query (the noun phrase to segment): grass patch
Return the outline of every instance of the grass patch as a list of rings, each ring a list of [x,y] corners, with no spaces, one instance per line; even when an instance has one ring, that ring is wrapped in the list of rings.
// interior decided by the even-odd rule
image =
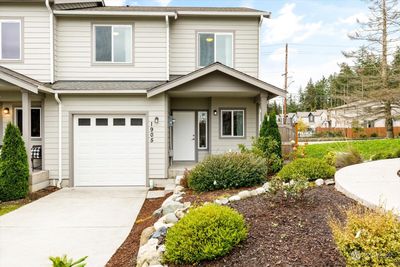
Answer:
[[[315,158],[323,158],[324,155],[330,151],[335,152],[341,152],[348,151],[352,147],[356,149],[360,153],[364,160],[368,160],[374,155],[378,153],[393,153],[400,149],[400,139],[381,139],[379,140],[363,140],[342,142],[338,142],[318,144],[310,144],[305,147],[305,156]]]
[[[17,209],[23,205],[21,204],[10,204],[6,203],[4,204],[0,204],[0,216],[1,216],[10,212]]]

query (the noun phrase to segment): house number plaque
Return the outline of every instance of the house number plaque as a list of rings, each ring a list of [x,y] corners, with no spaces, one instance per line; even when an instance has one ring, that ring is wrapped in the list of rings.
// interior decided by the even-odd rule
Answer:
[[[153,122],[151,122],[150,125],[150,134],[149,132],[150,139],[150,143],[153,143],[154,141],[154,133]]]

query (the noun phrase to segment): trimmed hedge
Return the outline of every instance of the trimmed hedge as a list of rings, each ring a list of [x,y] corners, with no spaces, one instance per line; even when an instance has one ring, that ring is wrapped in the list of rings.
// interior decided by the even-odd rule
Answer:
[[[231,208],[214,204],[208,204],[201,207],[191,209],[189,213],[168,230],[165,244],[166,248],[164,259],[169,262],[177,264],[189,264],[198,263],[205,260],[211,260],[224,255],[231,251],[235,246],[247,237],[247,230],[243,216],[239,213]]]
[[[245,187],[261,184],[266,180],[268,169],[266,160],[251,153],[241,153],[232,152],[219,155],[211,155],[195,166],[190,172],[188,176],[188,187],[196,191],[209,191],[221,189]]]
[[[335,167],[329,165],[326,161],[322,159],[310,158],[301,158],[295,160],[288,164],[283,167],[281,171],[276,175],[285,181],[285,182],[289,182],[291,180],[296,180],[303,177],[307,178],[310,181],[316,180],[320,178],[324,179],[333,177],[336,171]]]
[[[20,131],[17,127],[10,123],[9,122],[6,129],[1,153],[0,170],[0,201],[9,201],[23,198],[27,196],[29,189],[29,184],[28,180],[29,176],[29,166],[24,143],[21,136]]]

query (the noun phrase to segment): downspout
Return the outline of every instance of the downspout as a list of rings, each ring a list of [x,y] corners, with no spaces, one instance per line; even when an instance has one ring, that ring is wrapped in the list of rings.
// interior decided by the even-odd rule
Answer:
[[[170,44],[169,45],[170,39],[170,34],[169,23],[169,19],[168,15],[165,16],[166,26],[166,80],[169,81],[169,76],[170,69],[169,71],[170,65],[169,67],[170,62],[169,58],[170,58],[169,52]]]
[[[50,5],[49,0],[46,0],[45,4],[49,12],[50,31],[50,83],[54,83],[54,17],[52,9]]]
[[[60,188],[61,188],[62,178],[62,103],[59,97],[58,93],[55,93],[55,100],[57,101],[58,105],[58,178],[57,187]]]

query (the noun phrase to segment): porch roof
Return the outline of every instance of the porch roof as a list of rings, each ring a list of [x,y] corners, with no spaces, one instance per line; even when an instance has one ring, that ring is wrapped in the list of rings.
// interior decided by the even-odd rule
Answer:
[[[212,73],[219,72],[223,73],[233,78],[237,79],[253,86],[263,91],[267,92],[270,98],[277,96],[284,96],[287,94],[284,90],[242,72],[227,66],[218,62],[216,62],[208,66],[194,71],[186,75],[180,77],[176,79],[160,85],[148,90],[147,96],[151,97],[175,88],[179,86],[189,82],[205,76]]]
[[[49,92],[51,89],[44,86],[44,84],[36,80],[17,72],[2,66],[0,66],[0,80],[2,80],[6,82],[35,94],[38,94],[39,91]]]

